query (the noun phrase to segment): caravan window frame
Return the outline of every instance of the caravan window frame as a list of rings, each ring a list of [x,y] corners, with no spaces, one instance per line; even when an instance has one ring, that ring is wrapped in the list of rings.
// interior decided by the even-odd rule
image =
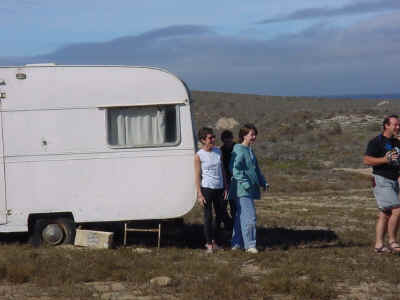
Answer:
[[[157,104],[153,105],[141,105],[119,106],[113,106],[103,107],[105,110],[105,118],[106,142],[108,147],[112,149],[124,149],[147,148],[154,148],[171,147],[178,146],[181,142],[181,127],[180,104]],[[170,142],[161,144],[140,144],[134,145],[130,144],[124,145],[115,145],[110,143],[111,134],[110,123],[111,122],[110,117],[110,111],[120,109],[133,109],[156,108],[162,108],[165,107],[175,107],[175,115],[176,139],[174,142]]]

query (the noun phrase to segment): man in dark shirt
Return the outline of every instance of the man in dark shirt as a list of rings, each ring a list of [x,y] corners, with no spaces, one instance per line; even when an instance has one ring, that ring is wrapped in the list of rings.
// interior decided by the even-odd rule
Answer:
[[[375,252],[380,253],[390,251],[400,253],[400,245],[397,241],[397,234],[399,223],[400,210],[399,189],[399,154],[395,151],[400,147],[400,143],[395,137],[399,134],[400,124],[398,116],[392,115],[385,118],[383,122],[383,133],[369,141],[365,155],[363,160],[365,164],[373,167],[373,189],[379,210],[380,210],[376,227],[376,233]],[[388,248],[384,246],[384,238],[386,233],[388,233],[389,244]]]
[[[224,130],[221,134],[221,140],[223,144],[220,148],[222,155],[222,160],[224,171],[226,176],[227,184],[230,185],[232,175],[229,169],[229,164],[233,147],[235,144],[233,140],[233,133],[229,130]],[[228,200],[224,199],[224,210],[225,214],[223,220],[225,228],[232,229],[233,227],[233,220],[235,212],[235,207],[234,200],[229,200],[231,218],[227,213],[227,201]]]

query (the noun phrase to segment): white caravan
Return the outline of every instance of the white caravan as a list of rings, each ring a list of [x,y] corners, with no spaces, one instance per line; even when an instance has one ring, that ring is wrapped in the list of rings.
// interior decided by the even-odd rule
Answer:
[[[185,84],[175,76],[164,70],[146,67],[112,66],[59,66],[47,64],[16,67],[0,67],[0,101],[1,127],[0,150],[0,232],[21,232],[28,231],[43,242],[54,244],[71,242],[75,223],[163,219],[180,217],[193,208],[195,201],[194,172],[193,162],[195,147],[190,106],[190,94]]]

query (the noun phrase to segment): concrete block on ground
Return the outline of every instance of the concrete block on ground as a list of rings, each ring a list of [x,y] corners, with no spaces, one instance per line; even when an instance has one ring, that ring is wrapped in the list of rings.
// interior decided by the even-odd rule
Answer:
[[[108,249],[112,247],[113,241],[113,234],[112,232],[108,232],[88,230],[83,230],[77,229],[76,232],[74,245],[79,246],[95,248],[104,249]]]

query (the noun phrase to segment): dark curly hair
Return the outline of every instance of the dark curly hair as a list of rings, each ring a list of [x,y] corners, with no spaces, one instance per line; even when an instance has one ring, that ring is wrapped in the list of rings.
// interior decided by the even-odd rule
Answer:
[[[214,135],[213,129],[212,129],[208,127],[203,127],[199,129],[198,134],[198,139],[200,142],[205,139],[206,139],[207,135],[209,134]]]
[[[223,142],[226,139],[232,138],[233,140],[233,135],[232,131],[228,130],[224,130],[221,134],[221,137],[220,137]]]

